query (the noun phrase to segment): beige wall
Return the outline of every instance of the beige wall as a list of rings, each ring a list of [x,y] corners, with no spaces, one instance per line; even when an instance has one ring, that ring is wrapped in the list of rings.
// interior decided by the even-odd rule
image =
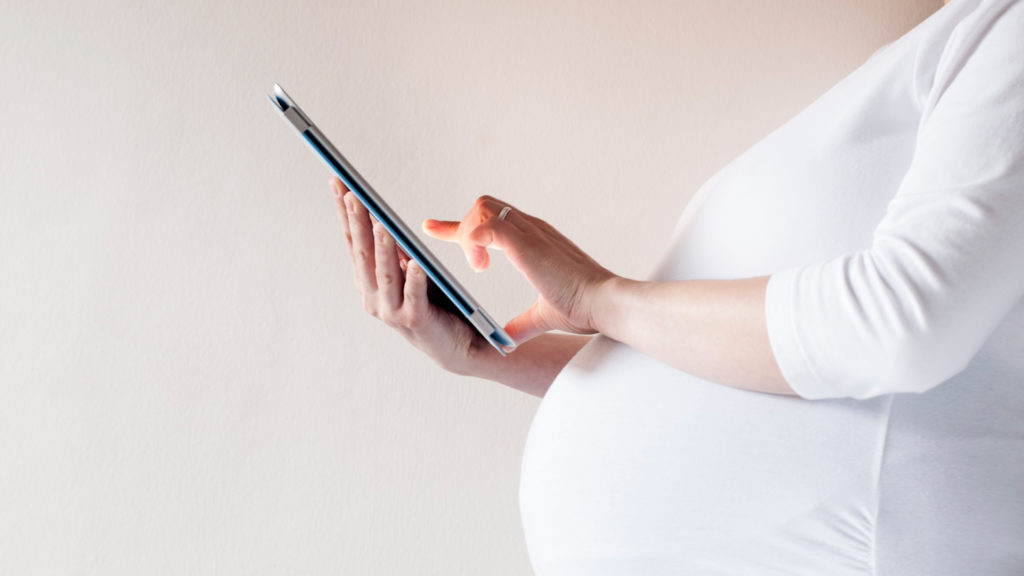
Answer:
[[[263,95],[275,80],[284,85],[378,189],[414,222],[425,217],[460,217],[478,194],[493,194],[552,221],[609,268],[635,278],[649,272],[682,207],[709,174],[809,103],[882,44],[899,36],[940,6],[940,0],[692,0],[684,2],[273,2],[30,2],[0,1],[0,66],[3,94],[0,152],[0,572],[7,574],[529,574],[517,507],[519,456],[537,400],[491,383],[446,375],[361,311],[321,166],[273,112]],[[533,301],[529,288],[500,257],[489,274],[473,275],[452,245],[437,249],[501,321]]]

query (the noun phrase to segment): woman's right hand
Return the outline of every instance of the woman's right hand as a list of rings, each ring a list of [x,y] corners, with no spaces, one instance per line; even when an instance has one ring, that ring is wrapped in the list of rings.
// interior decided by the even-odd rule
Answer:
[[[339,217],[342,223],[353,269],[355,285],[362,295],[363,305],[367,312],[401,333],[409,342],[425,353],[446,370],[460,374],[471,375],[480,371],[480,364],[502,360],[500,354],[475,330],[455,315],[441,309],[428,300],[428,279],[423,269],[400,250],[393,239],[379,223],[372,222],[369,213],[337,177],[331,181]]]

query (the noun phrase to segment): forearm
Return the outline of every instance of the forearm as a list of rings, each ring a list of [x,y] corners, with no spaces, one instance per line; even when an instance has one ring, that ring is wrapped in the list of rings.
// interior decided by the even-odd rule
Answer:
[[[595,294],[591,307],[594,325],[602,334],[624,343],[674,367],[704,379],[728,386],[775,394],[794,394],[779,370],[770,346],[764,312],[767,277],[737,280],[658,282],[643,282],[618,278],[605,282]]]
[[[538,397],[543,397],[556,376],[568,362],[593,336],[547,333],[532,339],[520,345],[506,357],[502,358],[492,349],[481,355],[469,365],[466,374],[494,381]]]

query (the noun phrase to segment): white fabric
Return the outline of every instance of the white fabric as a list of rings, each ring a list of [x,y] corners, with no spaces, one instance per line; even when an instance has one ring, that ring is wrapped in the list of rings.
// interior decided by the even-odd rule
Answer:
[[[551,386],[534,419],[523,456],[520,505],[528,549],[537,576],[701,575],[1020,576],[1024,566],[1024,0],[954,0],[906,35],[885,47],[809,107],[717,173],[699,191],[681,218],[654,280],[771,276],[766,303],[770,341],[785,376],[802,398],[746,392],[698,379],[610,339],[598,336],[569,363]]]

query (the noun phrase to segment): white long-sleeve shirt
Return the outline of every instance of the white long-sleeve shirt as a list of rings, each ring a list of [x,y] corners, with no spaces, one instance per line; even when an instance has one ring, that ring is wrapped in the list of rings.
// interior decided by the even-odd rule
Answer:
[[[770,276],[765,308],[772,349],[797,398],[748,392],[701,380],[605,337],[597,337],[572,360],[553,383],[534,418],[523,459],[520,504],[528,549],[538,576],[651,574],[1020,576],[1024,569],[1024,0],[956,0],[872,57],[813,104],[710,178],[686,208],[654,280]]]

